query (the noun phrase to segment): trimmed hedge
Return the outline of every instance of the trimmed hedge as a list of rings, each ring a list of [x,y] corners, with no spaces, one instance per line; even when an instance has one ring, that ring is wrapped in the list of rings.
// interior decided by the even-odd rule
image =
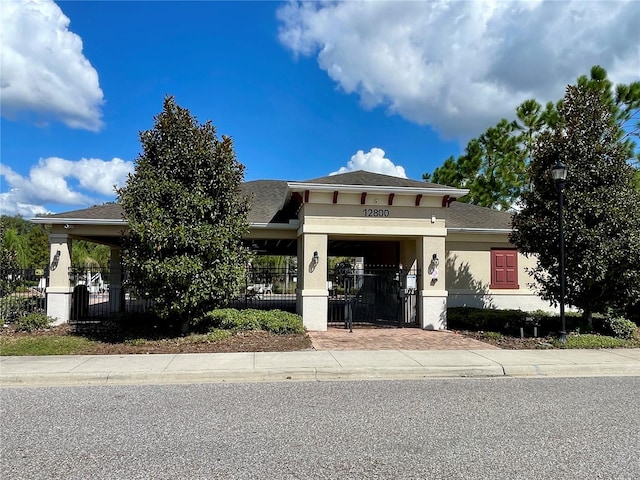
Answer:
[[[449,329],[460,330],[499,332],[506,335],[519,336],[521,327],[525,327],[529,336],[533,326],[538,327],[538,335],[542,336],[560,331],[560,319],[558,315],[553,315],[542,311],[528,312],[520,310],[509,310],[487,309],[467,307],[455,307],[447,309],[447,321]],[[580,314],[569,312],[565,314],[566,330],[585,330],[585,323]]]
[[[239,310],[231,308],[219,309],[208,312],[204,317],[193,322],[191,326],[193,331],[205,333],[215,329],[237,331],[262,330],[276,334],[296,334],[303,333],[304,329],[302,319],[299,315],[279,310],[261,310],[253,309]]]

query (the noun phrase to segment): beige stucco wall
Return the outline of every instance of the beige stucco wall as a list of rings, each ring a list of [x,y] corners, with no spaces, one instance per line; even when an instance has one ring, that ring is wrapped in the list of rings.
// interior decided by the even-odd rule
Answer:
[[[301,223],[298,233],[323,233],[341,235],[416,236],[427,235],[440,235],[446,234],[442,207],[400,207],[384,205],[378,206],[368,204],[362,205],[322,204],[304,204],[300,212]]]
[[[51,231],[54,234],[59,234],[68,235],[75,238],[84,238],[92,242],[94,238],[99,238],[103,241],[108,240],[106,244],[117,245],[122,235],[127,232],[128,228],[125,224],[121,223],[115,224],[108,224],[96,225],[76,223],[75,224],[59,225],[53,224]]]
[[[447,239],[447,254],[446,261],[448,301],[449,307],[464,306],[488,308],[513,309],[519,309],[527,311],[540,310],[555,312],[554,308],[537,296],[533,284],[533,280],[526,270],[536,265],[535,257],[527,257],[518,253],[518,289],[491,289],[491,248],[513,248],[508,239],[508,234],[462,234],[450,233]]]

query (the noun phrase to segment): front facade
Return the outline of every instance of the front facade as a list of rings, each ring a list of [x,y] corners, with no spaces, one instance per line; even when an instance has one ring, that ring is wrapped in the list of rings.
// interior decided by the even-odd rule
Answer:
[[[251,229],[246,240],[268,255],[297,255],[296,308],[308,330],[326,330],[329,322],[332,286],[327,260],[331,257],[352,257],[360,259],[363,269],[371,265],[395,265],[404,275],[395,276],[399,298],[409,291],[415,298],[415,322],[423,329],[445,329],[447,306],[478,306],[492,308],[550,309],[529,288],[530,279],[524,269],[533,263],[521,255],[509,244],[510,217],[507,213],[455,202],[466,190],[361,171],[297,182],[261,180],[243,184],[243,192],[251,198],[252,205],[249,215]],[[93,208],[35,219],[33,222],[51,224],[51,258],[49,286],[47,290],[47,314],[63,322],[69,319],[73,289],[69,284],[68,270],[71,265],[71,245],[74,238],[111,245],[112,283],[119,278],[120,238],[127,227],[119,205],[104,205]],[[118,295],[110,293],[109,303],[115,312],[119,310],[121,300]]]

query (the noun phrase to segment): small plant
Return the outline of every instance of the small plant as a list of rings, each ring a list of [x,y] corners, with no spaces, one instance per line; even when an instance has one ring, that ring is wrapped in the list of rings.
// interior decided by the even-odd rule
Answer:
[[[491,332],[485,332],[484,334],[485,338],[492,340],[499,340],[503,338],[503,336],[501,333],[497,332],[493,332],[489,331]]]
[[[553,343],[556,348],[585,349],[612,348],[619,348],[627,346],[627,341],[617,338],[607,336],[592,334],[583,334],[579,335],[571,335],[567,337],[567,343],[563,344],[556,340]]]
[[[45,329],[50,327],[54,320],[53,318],[47,316],[46,314],[34,312],[28,315],[19,317],[14,323],[16,331],[22,331],[29,332],[40,329]]]
[[[204,334],[190,334],[187,338],[190,343],[212,343],[220,341],[227,338],[232,334],[226,330],[217,329],[213,329],[209,332]]]

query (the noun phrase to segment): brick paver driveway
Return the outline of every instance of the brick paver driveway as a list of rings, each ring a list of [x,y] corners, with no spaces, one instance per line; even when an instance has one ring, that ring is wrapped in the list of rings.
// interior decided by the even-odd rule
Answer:
[[[353,332],[343,328],[330,328],[325,332],[309,332],[314,350],[458,350],[498,349],[495,346],[465,337],[452,331],[429,331],[416,328],[380,328],[354,327]]]

